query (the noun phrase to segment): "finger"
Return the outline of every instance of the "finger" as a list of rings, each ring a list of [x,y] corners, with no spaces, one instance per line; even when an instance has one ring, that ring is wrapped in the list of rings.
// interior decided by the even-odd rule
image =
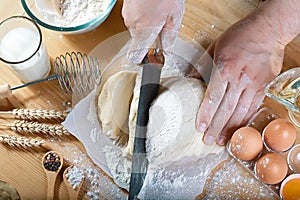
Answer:
[[[257,111],[261,105],[264,99],[265,95],[264,91],[263,90],[263,89],[255,93],[255,95],[248,111],[246,115],[241,123],[242,125],[246,125],[247,123],[253,115],[253,114],[257,112]]]
[[[161,27],[158,27],[154,28],[133,29],[130,30],[131,37],[132,37],[130,46],[128,51],[127,56],[129,60],[130,61],[136,64],[140,64],[147,53],[149,48],[154,42],[158,36],[161,30]]]
[[[174,49],[175,41],[178,36],[178,31],[173,29],[171,29],[163,28],[162,32],[161,33],[161,40],[162,48],[166,54],[174,54]]]
[[[166,23],[163,28],[161,32],[161,40],[162,48],[166,54],[172,54],[176,38],[178,37],[179,25],[177,24],[175,24],[173,17],[169,16],[168,15],[166,22]],[[180,25],[180,22],[179,23]]]
[[[238,103],[235,109],[227,123],[224,128],[221,132],[217,139],[216,143],[219,145],[224,145],[229,139],[233,133],[241,124],[247,113],[248,112],[252,102],[255,95],[256,94],[252,91],[248,90],[244,90],[241,95],[239,99]]]
[[[128,21],[128,17],[130,12],[129,11],[130,6],[129,6],[132,0],[123,0],[123,5],[122,7],[121,14],[124,20],[125,25],[128,27],[130,23]]]
[[[210,83],[208,85],[203,101],[200,106],[199,110],[197,114],[196,123],[196,127],[199,132],[203,132],[203,133],[207,130],[208,126],[213,118],[222,100],[226,90],[228,82],[223,80],[221,74],[217,68],[218,67],[213,67],[213,71]]]
[[[222,101],[211,122],[209,127],[205,133],[203,139],[204,143],[208,145],[213,145],[224,127],[227,123],[234,112],[235,109],[237,105],[243,89],[241,89],[237,86],[229,82],[226,92]]]
[[[215,43],[211,43],[207,49],[201,56],[199,59],[194,65],[195,68],[192,70],[189,76],[196,78],[203,78],[203,80],[207,83],[208,83],[210,78],[213,66],[214,61],[213,60],[213,54],[215,46]]]
[[[183,15],[184,11],[184,0],[179,0],[181,1],[177,1],[173,2],[175,3],[174,7],[173,12],[169,13],[169,14],[167,17],[161,33],[161,41],[162,47],[166,53],[172,53],[173,48],[175,43],[175,41],[178,36],[179,31],[182,20]]]

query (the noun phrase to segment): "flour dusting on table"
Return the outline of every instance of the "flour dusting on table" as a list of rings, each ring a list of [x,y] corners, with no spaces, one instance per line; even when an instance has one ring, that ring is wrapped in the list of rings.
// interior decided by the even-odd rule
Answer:
[[[166,167],[157,168],[157,166],[152,166],[150,162],[144,184],[139,196],[140,199],[195,199],[198,195],[202,193],[205,183],[212,170],[221,162],[228,158],[227,154],[225,150],[216,154],[210,154],[204,158],[200,158],[196,156],[188,157],[172,163]],[[131,160],[123,158],[121,149],[113,147],[106,146],[102,149],[104,150],[108,166],[112,173],[114,179],[118,185],[128,190],[129,186],[131,169]]]
[[[255,177],[250,174],[249,173],[247,177],[242,169],[241,171],[242,166],[235,162],[233,158],[229,161],[224,163],[224,166],[214,174],[211,180],[207,185],[206,190],[206,195],[203,199],[207,200],[216,199],[249,199],[276,199],[273,192],[272,192],[265,186],[264,186],[257,181]],[[225,190],[227,192],[221,192]]]

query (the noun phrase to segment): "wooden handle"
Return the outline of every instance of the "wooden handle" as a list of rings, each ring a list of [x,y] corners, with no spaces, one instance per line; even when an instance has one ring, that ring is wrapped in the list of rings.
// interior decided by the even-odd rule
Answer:
[[[77,200],[78,199],[79,189],[75,189],[71,188],[69,190],[69,199],[72,200]]]
[[[47,190],[47,200],[53,200],[54,198],[55,186],[56,178],[60,171],[63,165],[63,158],[58,152],[54,151],[49,151],[45,153],[42,159],[42,163],[41,163],[44,168],[45,172],[47,176],[47,183],[48,181]],[[59,160],[60,164],[57,170],[55,171],[49,171],[48,168],[46,168],[44,164],[47,160],[48,159],[47,156],[52,154],[55,155]]]
[[[48,172],[47,175],[48,184],[47,189],[47,200],[53,200],[54,198],[55,185],[56,179],[56,174],[51,172]]]

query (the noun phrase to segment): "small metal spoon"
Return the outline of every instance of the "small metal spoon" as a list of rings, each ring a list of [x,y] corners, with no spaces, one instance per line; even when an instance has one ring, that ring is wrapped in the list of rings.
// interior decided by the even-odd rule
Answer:
[[[42,165],[47,176],[48,185],[47,186],[47,200],[53,200],[54,198],[55,184],[57,176],[59,173],[63,165],[63,158],[58,152],[54,151],[49,151],[43,156],[42,161]]]

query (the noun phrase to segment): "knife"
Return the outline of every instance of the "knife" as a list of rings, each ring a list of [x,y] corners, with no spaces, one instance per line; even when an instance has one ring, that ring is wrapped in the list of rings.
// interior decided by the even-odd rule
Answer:
[[[132,160],[131,176],[130,180],[129,193],[128,200],[133,200],[137,199],[137,197],[143,185],[147,171],[148,165],[148,160],[146,156],[146,148],[145,144],[146,138],[147,126],[149,118],[149,109],[153,100],[156,98],[159,89],[160,79],[161,70],[164,63],[164,58],[161,49],[150,49],[147,54],[143,60],[142,64],[143,64],[141,84],[137,115],[136,128],[134,140],[134,146]]]

